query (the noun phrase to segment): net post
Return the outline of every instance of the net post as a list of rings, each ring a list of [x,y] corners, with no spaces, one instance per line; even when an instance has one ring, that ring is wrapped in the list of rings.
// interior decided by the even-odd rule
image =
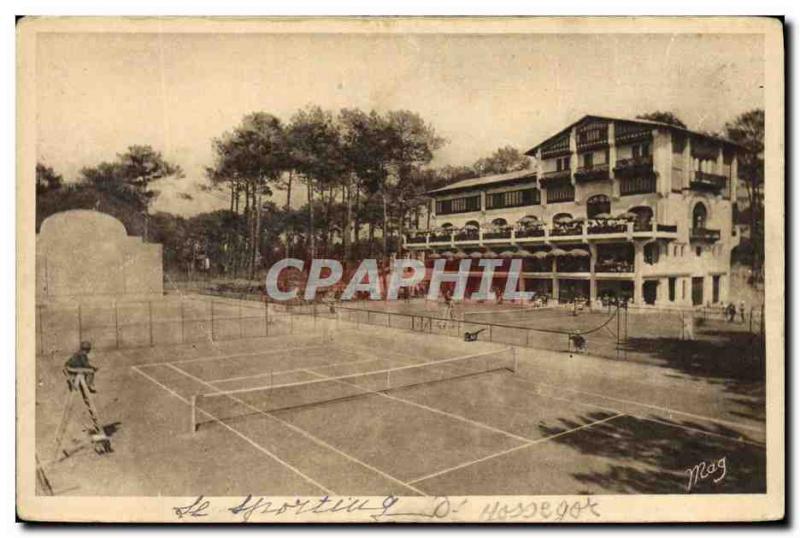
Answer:
[[[196,433],[197,427],[196,405],[197,395],[193,394],[190,401],[191,413],[191,432],[193,435]]]
[[[211,341],[213,342],[215,341],[214,320],[214,299],[212,298],[209,303],[210,303],[210,331]]]

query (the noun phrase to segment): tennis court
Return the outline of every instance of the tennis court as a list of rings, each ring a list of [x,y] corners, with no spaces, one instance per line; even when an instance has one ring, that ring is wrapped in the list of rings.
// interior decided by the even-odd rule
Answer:
[[[693,492],[756,492],[764,490],[764,429],[758,421],[745,419],[719,387],[696,380],[681,379],[643,364],[622,364],[611,374],[605,361],[588,357],[566,362],[564,355],[480,341],[472,342],[399,328],[356,324],[339,319],[296,316],[293,334],[108,352],[98,359],[105,372],[98,380],[98,405],[105,420],[116,425],[113,454],[101,458],[86,452],[52,466],[52,482],[63,485],[60,494],[85,495],[247,495],[354,495],[686,493],[687,469],[701,462],[727,458],[727,477],[694,485]],[[59,407],[46,397],[48,389],[57,394],[57,381],[42,376],[38,426],[42,452],[47,452],[47,432]]]

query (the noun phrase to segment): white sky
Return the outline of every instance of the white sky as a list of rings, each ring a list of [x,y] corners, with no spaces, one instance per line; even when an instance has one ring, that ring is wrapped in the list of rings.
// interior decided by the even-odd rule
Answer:
[[[744,35],[463,35],[151,34],[40,34],[37,44],[37,157],[72,181],[82,167],[112,159],[131,144],[150,144],[186,171],[186,179],[157,186],[162,192],[154,208],[187,215],[227,206],[227,199],[198,192],[195,184],[204,181],[203,168],[212,162],[211,139],[234,127],[246,113],[265,110],[287,120],[295,110],[309,103],[336,110],[343,107],[415,110],[450,142],[437,154],[434,164],[469,164],[505,144],[527,149],[586,113],[627,117],[654,110],[673,110],[690,128],[718,130],[735,115],[763,104],[763,37]],[[191,193],[193,201],[180,199],[178,192]]]

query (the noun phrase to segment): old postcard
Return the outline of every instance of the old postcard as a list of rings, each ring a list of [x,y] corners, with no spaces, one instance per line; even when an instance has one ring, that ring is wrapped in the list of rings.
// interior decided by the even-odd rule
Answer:
[[[18,198],[17,511],[23,520],[85,522],[412,522],[568,523],[775,520],[784,517],[784,58],[782,22],[774,18],[131,18],[43,18],[18,22]]]

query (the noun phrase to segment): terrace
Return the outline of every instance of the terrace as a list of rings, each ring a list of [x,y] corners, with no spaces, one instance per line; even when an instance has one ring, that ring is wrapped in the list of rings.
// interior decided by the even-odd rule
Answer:
[[[467,244],[474,245],[482,245],[486,242],[492,244],[512,244],[545,243],[553,241],[578,240],[582,242],[613,239],[625,240],[647,238],[675,239],[677,235],[677,226],[647,221],[636,220],[631,213],[624,216],[613,218],[576,219],[563,221],[548,225],[540,222],[526,222],[513,226],[501,226],[486,228],[467,227],[458,229],[435,230],[428,233],[421,231],[413,231],[406,234],[405,245],[410,248],[424,248],[428,246],[443,246]],[[698,239],[715,241],[719,239],[719,230],[696,230]]]

